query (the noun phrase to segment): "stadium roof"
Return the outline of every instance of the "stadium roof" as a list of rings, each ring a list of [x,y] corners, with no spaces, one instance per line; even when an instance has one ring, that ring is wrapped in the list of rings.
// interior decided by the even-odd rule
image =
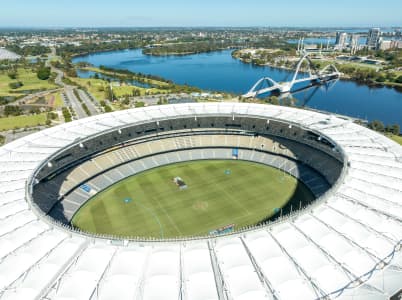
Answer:
[[[322,113],[277,106],[240,103],[195,103],[191,104],[157,106],[116,112],[92,117],[54,127],[17,140],[0,148],[0,298],[11,299],[252,299],[314,299],[326,297],[341,299],[387,299],[402,287],[402,147],[381,135],[344,119]],[[52,154],[79,139],[132,123],[184,116],[218,115],[248,115],[294,123],[319,132],[333,140],[344,153],[347,167],[334,187],[311,207],[279,222],[246,232],[216,238],[160,242],[114,241],[82,235],[55,224],[37,211],[27,199],[27,182],[35,169]]]

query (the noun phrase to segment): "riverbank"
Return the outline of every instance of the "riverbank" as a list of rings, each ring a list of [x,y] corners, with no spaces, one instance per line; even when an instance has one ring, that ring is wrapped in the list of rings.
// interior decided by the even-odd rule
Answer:
[[[131,48],[115,49],[109,48],[111,49],[104,49],[98,50],[94,49],[94,50],[75,53],[72,53],[69,55],[71,59],[82,57],[89,55],[91,55],[101,53],[105,53],[119,51],[131,50],[135,50],[142,49],[141,47],[135,47]]]
[[[216,52],[228,50],[233,49],[232,47],[227,47],[229,48],[219,48],[211,50],[197,51],[198,50],[183,52],[176,52],[172,51],[170,53],[169,51],[165,52],[152,52],[144,51],[144,49],[143,48],[143,53],[144,55],[160,57],[169,56],[186,56],[199,54]]]
[[[84,63],[97,67],[104,66],[118,70],[128,70],[132,72],[144,74],[152,74],[164,78],[180,85],[186,85],[196,87],[204,91],[216,91],[223,93],[241,95],[245,93],[262,77],[269,77],[278,82],[287,80],[293,75],[294,71],[277,68],[262,67],[244,63],[232,57],[231,50],[185,56],[159,57],[144,55],[140,49],[95,54],[73,59],[73,64]],[[385,124],[402,124],[402,94],[391,88],[372,87],[349,80],[340,80],[327,86],[312,87],[308,90],[294,94],[295,106],[306,107],[345,115],[370,121],[375,120],[380,120]],[[80,74],[82,83],[95,74]],[[103,84],[109,84],[105,80]]]
[[[101,66],[101,67],[86,66],[78,69],[78,74],[82,76],[84,73],[86,77],[69,77],[70,82],[77,85],[91,93],[97,100],[110,99],[120,100],[117,103],[127,103],[129,99],[133,97],[156,96],[185,93],[188,94],[201,94],[201,89],[192,86],[175,84],[171,81],[155,75],[149,75]]]
[[[373,69],[372,72],[375,72],[372,66],[366,66],[358,68],[354,65],[349,64],[340,64],[336,61],[321,61],[314,61],[322,68],[328,65],[333,64],[338,68],[341,73],[340,79],[350,81],[370,87],[388,87],[393,88],[397,91],[402,93],[402,83],[392,82],[388,80],[383,76],[381,72],[377,72],[382,81],[374,80],[378,77],[370,77],[373,73],[368,73],[369,75],[364,74],[369,68]],[[283,64],[279,64],[270,62],[262,62],[262,60],[253,59],[251,56],[241,56],[241,50],[236,50],[231,53],[233,58],[238,60],[245,64],[256,65],[256,66],[265,67],[275,68],[288,71],[294,71],[294,67]],[[347,70],[353,70],[353,72],[357,72],[361,71],[363,74],[349,74]],[[302,72],[306,72],[310,71],[303,67],[299,70]],[[402,76],[402,72],[398,72],[397,76]],[[290,62],[296,62],[294,59]],[[321,63],[325,63],[322,66]]]
[[[126,79],[135,80],[139,82],[148,84],[160,87],[161,86],[166,86],[173,83],[173,82],[164,78],[159,77],[151,75],[140,74],[132,72],[126,70],[114,69],[115,68],[97,67],[90,66],[88,67],[80,67],[79,70],[88,71],[109,76],[114,77],[118,79]]]
[[[144,55],[159,56],[184,56],[205,53],[209,53],[219,51],[227,50],[237,48],[231,43],[227,42],[217,42],[207,40],[209,41],[203,41],[181,42],[173,43],[157,44],[146,47],[141,50]]]

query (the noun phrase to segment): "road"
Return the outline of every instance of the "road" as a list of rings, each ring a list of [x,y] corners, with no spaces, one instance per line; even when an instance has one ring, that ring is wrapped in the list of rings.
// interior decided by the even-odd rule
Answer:
[[[65,87],[66,85],[62,80],[64,76],[64,73],[60,70],[53,67],[52,66],[51,71],[57,74],[56,78],[55,79],[55,84],[56,84],[60,86]]]
[[[38,92],[28,95],[22,98],[11,103],[9,104],[15,105],[19,105],[24,104],[28,101],[34,98],[43,97],[47,95],[58,91],[62,91],[62,89],[58,88],[59,89],[55,89]],[[1,105],[4,106],[6,105]]]
[[[52,68],[52,72],[56,73],[57,75],[55,79],[55,84],[60,86],[62,88],[58,88],[50,90],[42,91],[30,94],[20,99],[19,99],[12,103],[14,105],[21,105],[34,98],[43,97],[47,95],[58,91],[62,91],[65,86],[67,86],[63,83],[62,79],[64,75],[62,71],[55,68]],[[0,107],[4,107],[6,105],[1,105]]]
[[[55,72],[57,75],[55,79],[56,84],[64,87],[64,92],[69,101],[69,104],[76,113],[76,117],[78,119],[87,117],[86,113],[82,107],[82,105],[79,101],[75,95],[73,91],[75,87],[70,85],[65,84],[62,79],[63,79],[64,73],[60,70],[52,67],[52,72]],[[96,115],[100,113],[99,109],[95,105],[84,91],[77,89],[80,98],[86,105],[91,114],[92,115]]]
[[[65,97],[63,97],[66,106],[70,107],[71,109],[75,111],[75,118],[77,119],[84,118],[88,116],[82,107],[81,103],[74,94],[73,90],[77,88],[76,86],[72,86],[67,84],[63,82],[64,72],[50,65],[50,63],[50,56],[46,63],[46,65],[51,67],[51,72],[56,73],[55,82],[56,85],[60,86],[60,88],[49,90],[37,92],[26,96],[16,101],[12,104],[21,105],[34,98],[45,96],[51,93],[57,92],[61,92]],[[88,95],[84,91],[77,89],[80,98],[86,105],[92,116],[100,113],[100,106],[98,102],[94,103]],[[5,105],[0,105],[0,110],[4,108]]]
[[[73,89],[74,91],[74,87],[66,85],[65,90],[65,94],[70,103],[70,105],[72,108],[76,113],[76,118],[80,119],[83,118],[87,117],[87,115],[82,107],[81,103],[79,101],[74,94]]]
[[[100,111],[99,110],[91,100],[89,96],[83,90],[77,89],[78,93],[81,99],[87,106],[91,114],[92,115],[96,115],[100,113]]]
[[[67,97],[68,101],[67,105],[72,107],[71,108],[75,111],[76,115],[75,117],[78,119],[87,117],[86,113],[82,107],[82,105],[75,95],[73,91],[75,88],[74,86],[68,85],[63,82],[64,73],[60,70],[52,67],[52,72],[55,72],[57,75],[55,79],[55,83],[63,87],[65,96]],[[99,113],[95,106],[89,98],[84,91],[77,89],[79,95],[81,100],[85,103],[92,115],[100,114]]]

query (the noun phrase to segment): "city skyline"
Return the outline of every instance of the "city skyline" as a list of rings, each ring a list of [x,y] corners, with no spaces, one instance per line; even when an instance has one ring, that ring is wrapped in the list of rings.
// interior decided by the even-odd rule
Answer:
[[[249,26],[262,27],[381,27],[402,26],[402,19],[400,15],[402,8],[402,2],[394,0],[385,0],[380,3],[372,3],[368,4],[362,0],[357,0],[352,3],[342,0],[331,3],[324,3],[313,0],[308,0],[301,3],[294,0],[288,0],[277,3],[268,3],[267,1],[255,0],[239,3],[233,3],[233,1],[223,0],[217,3],[211,0],[206,0],[201,2],[174,0],[169,2],[156,0],[151,3],[144,2],[138,3],[126,0],[117,0],[112,2],[103,0],[79,2],[77,0],[57,2],[46,0],[33,2],[25,0],[16,0],[3,5],[0,14],[0,27],[144,27],[245,27]]]

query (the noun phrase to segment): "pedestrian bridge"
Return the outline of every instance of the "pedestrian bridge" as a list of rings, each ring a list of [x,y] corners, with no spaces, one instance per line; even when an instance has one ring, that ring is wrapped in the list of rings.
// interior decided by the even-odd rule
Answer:
[[[328,65],[321,70],[316,70],[313,65],[307,53],[301,57],[297,64],[296,70],[291,81],[281,82],[277,82],[271,78],[267,77],[264,77],[257,81],[253,86],[243,97],[248,98],[255,97],[259,95],[271,92],[287,93],[291,91],[292,87],[296,84],[304,82],[315,83],[320,84],[340,77],[340,73],[334,65]],[[306,60],[308,68],[307,77],[299,78],[298,76],[302,65]]]

